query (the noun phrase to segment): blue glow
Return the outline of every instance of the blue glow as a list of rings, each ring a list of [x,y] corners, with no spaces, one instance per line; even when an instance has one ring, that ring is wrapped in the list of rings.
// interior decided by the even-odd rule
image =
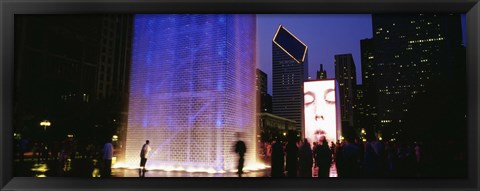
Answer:
[[[152,15],[135,15],[134,32],[132,48],[132,59],[128,124],[125,162],[134,167],[139,165],[139,150],[146,139],[150,140],[153,153],[146,165],[169,165],[173,166],[211,168],[218,170],[235,169],[235,153],[230,151],[237,131],[248,135],[244,139],[250,152],[246,155],[246,164],[255,162],[255,67],[255,40],[256,24],[254,15]]]

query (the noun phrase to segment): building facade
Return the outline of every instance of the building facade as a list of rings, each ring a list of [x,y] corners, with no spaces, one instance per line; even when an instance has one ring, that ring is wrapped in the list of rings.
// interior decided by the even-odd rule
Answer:
[[[356,93],[355,89],[357,84],[356,79],[356,70],[352,55],[353,54],[342,54],[340,55],[335,55],[335,68],[336,78],[338,82],[340,102],[341,113],[342,127],[346,130],[353,127],[354,120],[353,111]]]
[[[374,53],[373,38],[371,39],[364,39],[360,41],[361,49],[361,56],[362,78],[362,83],[361,88],[363,96],[363,99],[362,99],[364,114],[355,115],[357,121],[366,132],[373,133],[378,127],[377,119],[376,100],[377,91],[375,84],[376,77],[375,70]]]
[[[110,94],[109,100],[119,100],[117,106],[122,104],[122,93],[128,92],[128,60],[130,40],[123,38],[121,44],[115,39],[106,39],[104,33],[107,24],[104,19],[121,17],[127,18],[132,16],[94,15],[73,15],[63,16],[53,15],[33,16],[23,15],[16,19],[16,57],[16,100],[18,128],[19,133],[25,131],[28,138],[35,139],[34,137],[42,134],[37,131],[39,120],[52,120],[52,127],[48,131],[49,141],[62,141],[67,134],[73,135],[82,144],[96,143],[115,130],[111,122],[115,119],[119,122],[119,116],[122,111],[108,104],[100,103],[100,92],[106,88],[100,88],[99,82],[108,81],[111,85],[118,81],[123,84],[121,90]],[[114,31],[128,31],[132,26],[124,22],[116,22]],[[103,64],[109,60],[103,55],[108,54],[111,59],[109,66]],[[108,116],[99,110],[109,110]],[[108,89],[115,89],[113,85]]]
[[[272,109],[274,114],[297,122],[296,127],[298,129],[302,129],[303,88],[303,82],[308,79],[308,47],[299,39],[285,28],[284,26],[280,25],[275,33],[272,44],[272,67],[273,79],[272,83],[273,87]]]
[[[264,112],[271,113],[272,111],[272,96],[268,94],[268,87],[267,74],[262,71],[258,69],[256,71],[256,88],[257,94],[258,112]]]
[[[270,113],[259,113],[258,116],[259,132],[258,137],[260,137],[260,142],[271,142],[278,139],[282,140],[286,140],[287,138],[286,134],[290,132],[291,133],[292,131],[298,133],[299,136],[301,132],[297,131],[296,130],[296,126],[297,122],[278,116],[274,115]]]
[[[375,134],[380,132],[384,136],[393,139],[398,136],[402,135],[405,127],[405,119],[415,100],[429,91],[430,86],[442,78],[446,78],[455,67],[462,63],[462,55],[458,53],[462,43],[460,14],[427,14],[393,15],[373,14],[372,21],[374,35],[372,41],[362,41],[366,43],[364,47],[373,46],[373,56],[369,50],[361,53],[373,58],[372,70],[367,69],[369,73],[364,76],[372,81],[364,81],[368,96],[375,94],[375,101],[374,105],[377,114]],[[365,65],[371,65],[371,61]],[[371,92],[374,88],[375,93]]]

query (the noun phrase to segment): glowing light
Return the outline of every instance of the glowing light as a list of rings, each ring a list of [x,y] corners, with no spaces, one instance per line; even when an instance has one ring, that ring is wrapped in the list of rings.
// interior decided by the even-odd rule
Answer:
[[[153,165],[148,168],[148,170],[155,170],[171,172],[196,172],[217,173],[237,172],[237,170],[236,169],[224,170],[215,170],[214,168],[210,167],[209,168],[205,167],[189,167],[185,168],[176,166],[165,166]],[[256,164],[251,164],[243,168],[245,172],[258,171],[263,170],[272,167],[261,163],[254,163]],[[137,166],[128,166],[124,163],[119,162],[111,167],[114,169],[141,169]]]
[[[47,120],[43,120],[45,121],[40,122],[40,125],[43,126],[49,126],[52,124]]]
[[[304,110],[305,128],[304,130],[306,139],[311,143],[318,142],[321,136],[325,136],[328,142],[332,141],[336,142],[341,131],[341,121],[339,113],[339,108],[338,95],[336,92],[336,80],[321,80],[319,81],[314,81],[304,82]]]
[[[40,126],[43,126],[44,128],[45,131],[47,127],[51,126],[51,125],[50,121],[46,120],[45,120],[41,122],[40,121]]]
[[[146,139],[150,140],[151,152],[146,165],[146,169],[157,169],[213,172],[236,168],[236,153],[232,152],[236,132],[245,133],[241,139],[246,143],[248,151],[245,157],[245,166],[255,162],[256,145],[255,140],[255,38],[255,15],[205,15],[153,15],[135,15],[132,51],[131,86],[130,90],[129,111],[126,141],[125,161],[121,161],[114,167],[123,166],[130,168],[137,168],[140,160],[139,151]]]
[[[37,172],[45,173],[46,172],[49,170],[46,164],[35,164],[33,169],[32,167],[31,169],[32,171]]]

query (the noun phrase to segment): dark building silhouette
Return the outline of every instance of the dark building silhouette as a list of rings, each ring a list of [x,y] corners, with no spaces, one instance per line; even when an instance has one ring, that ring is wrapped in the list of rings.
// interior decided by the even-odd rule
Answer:
[[[271,96],[266,92],[268,91],[267,74],[262,71],[258,69],[256,71],[256,78],[257,82],[256,86],[257,96],[258,107],[259,107],[257,112],[264,112],[271,113],[272,111],[272,96]]]
[[[130,16],[82,15],[48,15],[38,16],[22,15],[16,17],[15,28],[15,116],[15,131],[33,139],[48,135],[48,140],[60,140],[68,134],[72,134],[81,141],[91,141],[97,129],[106,126],[106,122],[95,120],[100,118],[106,119],[97,112],[101,107],[100,99],[107,95],[98,92],[116,88],[122,82],[122,91],[127,91],[129,57],[130,53],[128,48],[130,43],[128,38],[119,39],[115,36],[108,35],[129,30],[130,24],[117,19],[121,17],[126,18]],[[52,124],[46,135],[38,132],[40,120],[49,120]],[[110,99],[117,99],[121,100],[123,95],[112,91]],[[111,112],[115,112],[117,117],[121,111],[108,108]],[[110,85],[100,87],[99,82]],[[112,29],[112,23],[116,23],[116,29]],[[104,20],[113,20],[108,23]],[[111,117],[108,121],[114,121]]]
[[[323,69],[323,64],[320,64],[320,70],[317,71],[317,80],[320,80],[327,79],[327,74],[326,70]]]
[[[354,120],[353,111],[356,93],[355,90],[357,84],[356,79],[356,70],[352,55],[350,54],[342,54],[340,55],[335,55],[335,68],[336,78],[338,82],[340,103],[341,116],[342,126],[343,127],[342,131],[349,131],[353,124]]]
[[[272,108],[274,114],[297,122],[296,126],[297,130],[302,128],[303,94],[303,83],[308,77],[308,64],[307,53],[308,47],[301,41],[284,27],[280,25],[277,30],[273,39],[272,46],[272,53],[273,91]]]
[[[104,120],[102,124],[106,124],[112,128],[111,132],[117,135],[125,135],[127,124],[128,112],[129,82],[131,59],[131,48],[133,32],[133,15],[106,15],[102,17],[101,40],[100,45],[101,49],[98,74],[98,79],[96,83],[97,92],[97,96],[99,103],[106,110],[100,110],[101,114],[98,116],[104,116],[104,119],[96,119],[96,121],[100,121]],[[117,148],[124,149],[126,138],[125,136],[120,136],[116,144]]]
[[[375,70],[374,53],[373,38],[371,39],[365,39],[360,41],[361,47],[361,57],[362,79],[362,83],[361,87],[363,95],[363,101],[362,99],[364,114],[355,115],[357,124],[354,125],[360,125],[360,128],[365,128],[367,132],[374,132],[374,129],[377,129],[376,125],[378,125],[377,120],[376,99],[376,95],[375,79]]]
[[[366,96],[365,98],[364,86],[362,85],[357,84],[355,90],[354,100],[353,105],[353,110],[354,120],[353,125],[354,123],[354,129],[351,129],[351,132],[345,132],[343,133],[348,133],[350,135],[355,135],[359,136],[361,131],[361,129],[366,129],[368,128],[368,124],[366,124],[365,119],[367,118],[366,115],[368,114],[365,102]]]
[[[394,139],[403,135],[406,117],[416,98],[427,93],[434,83],[443,78],[448,77],[453,69],[460,64],[464,64],[465,55],[461,53],[462,42],[460,14],[447,14],[441,15],[433,14],[387,15],[379,14],[372,14],[373,40],[362,40],[362,63],[364,73],[365,96],[373,96],[375,101],[370,105],[377,115],[374,122],[374,131],[385,138]]]

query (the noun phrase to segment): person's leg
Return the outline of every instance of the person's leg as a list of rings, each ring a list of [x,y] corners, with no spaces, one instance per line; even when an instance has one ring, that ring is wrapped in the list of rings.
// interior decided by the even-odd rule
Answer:
[[[106,177],[110,177],[111,175],[111,168],[112,160],[110,159],[108,160],[106,160],[106,170],[105,168],[106,172]]]
[[[238,167],[238,173],[239,177],[241,177],[243,172],[244,158],[242,157],[240,157]]]

